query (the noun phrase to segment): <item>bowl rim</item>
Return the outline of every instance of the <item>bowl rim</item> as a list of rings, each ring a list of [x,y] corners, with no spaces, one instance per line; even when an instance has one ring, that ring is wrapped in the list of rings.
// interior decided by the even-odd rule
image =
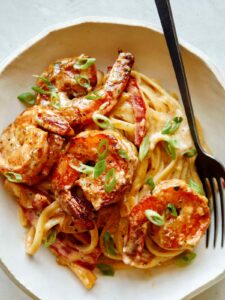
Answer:
[[[49,26],[24,43],[0,62],[0,75],[2,74],[6,67],[10,65],[18,57],[23,54],[23,52],[31,48],[35,44],[45,38],[52,33],[57,31],[78,25],[88,23],[112,24],[129,26],[134,27],[141,27],[155,32],[163,35],[162,29],[154,24],[140,20],[127,18],[108,17],[100,16],[86,16],[63,22],[57,23],[53,25]],[[179,37],[179,42],[180,46],[192,54],[198,57],[210,70],[214,75],[223,89],[225,90],[225,79],[224,75],[206,54],[182,38]],[[9,270],[6,264],[5,264],[0,257],[0,267],[6,275],[18,288],[22,290],[25,294],[33,299],[39,299],[30,289],[22,284],[19,279],[14,276],[13,272]],[[225,268],[221,273],[217,275],[211,280],[200,287],[189,293],[182,298],[188,300],[214,285],[220,281],[225,278]]]

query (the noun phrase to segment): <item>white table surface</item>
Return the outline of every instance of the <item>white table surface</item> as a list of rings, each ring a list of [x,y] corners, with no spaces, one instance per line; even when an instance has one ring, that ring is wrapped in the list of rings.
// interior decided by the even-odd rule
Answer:
[[[56,23],[70,20],[78,17],[87,16],[108,16],[137,19],[160,26],[159,20],[155,6],[154,0],[48,0],[50,1],[42,0],[0,0],[0,61],[26,41],[48,26]],[[225,0],[171,0],[171,3],[177,28],[178,35],[203,51],[207,54],[224,75],[225,73]],[[11,282],[0,269],[0,300],[26,300],[30,299]],[[223,281],[198,296],[193,300],[225,300],[225,279]]]

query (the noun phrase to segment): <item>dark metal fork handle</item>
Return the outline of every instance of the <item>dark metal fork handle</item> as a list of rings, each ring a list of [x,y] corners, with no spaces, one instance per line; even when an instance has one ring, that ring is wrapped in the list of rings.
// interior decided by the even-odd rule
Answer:
[[[197,133],[193,110],[189,91],[182,58],[179,45],[173,18],[169,0],[155,0],[158,11],[163,29],[170,55],[173,65],[179,88],[183,102],[184,107],[190,129],[194,144],[198,153],[203,151],[200,145],[199,140]]]

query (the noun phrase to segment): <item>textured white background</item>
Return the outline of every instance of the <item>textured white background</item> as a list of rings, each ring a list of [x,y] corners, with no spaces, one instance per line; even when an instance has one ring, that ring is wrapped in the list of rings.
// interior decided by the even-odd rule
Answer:
[[[159,20],[155,6],[154,0],[47,0],[0,0],[0,61],[26,41],[48,26],[56,23],[70,20],[78,17],[87,16],[107,16],[138,19],[160,26]],[[181,37],[206,53],[223,74],[225,74],[225,0],[171,0],[172,7],[179,37]],[[30,299],[25,295],[12,283],[7,278],[0,269],[0,300],[26,300]],[[225,300],[225,280],[193,299],[196,300]]]

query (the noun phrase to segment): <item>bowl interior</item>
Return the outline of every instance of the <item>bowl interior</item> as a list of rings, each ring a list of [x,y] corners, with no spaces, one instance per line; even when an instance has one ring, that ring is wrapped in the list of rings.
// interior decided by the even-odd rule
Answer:
[[[92,291],[86,291],[79,282],[67,269],[56,264],[55,259],[46,249],[41,249],[32,259],[24,253],[24,231],[21,227],[18,219],[16,205],[11,196],[0,187],[1,204],[0,209],[0,258],[17,280],[39,298],[44,299],[63,299],[65,294],[68,300],[73,299],[75,294],[77,299],[126,299],[133,300],[137,298],[141,299],[178,299],[188,296],[224,272],[225,268],[224,252],[220,249],[214,250],[204,250],[204,241],[197,249],[198,256],[195,262],[188,267],[183,269],[172,266],[163,267],[148,271],[137,270],[131,271],[118,271],[114,277],[99,277],[96,285]],[[6,126],[24,109],[23,105],[15,98],[20,92],[29,91],[34,81],[33,74],[40,74],[48,64],[59,58],[74,56],[84,53],[97,58],[98,68],[104,70],[113,63],[117,55],[118,48],[129,51],[135,55],[135,68],[149,76],[157,79],[170,91],[179,92],[163,36],[159,32],[143,26],[88,21],[80,23],[56,30],[46,35],[10,62],[4,69],[0,75],[1,104],[0,115],[1,122],[0,127],[1,131]],[[223,142],[223,131],[225,124],[225,104],[224,106],[225,92],[221,84],[207,64],[192,52],[182,47],[186,71],[195,112],[202,124],[207,142],[216,157],[225,163],[225,146]]]

